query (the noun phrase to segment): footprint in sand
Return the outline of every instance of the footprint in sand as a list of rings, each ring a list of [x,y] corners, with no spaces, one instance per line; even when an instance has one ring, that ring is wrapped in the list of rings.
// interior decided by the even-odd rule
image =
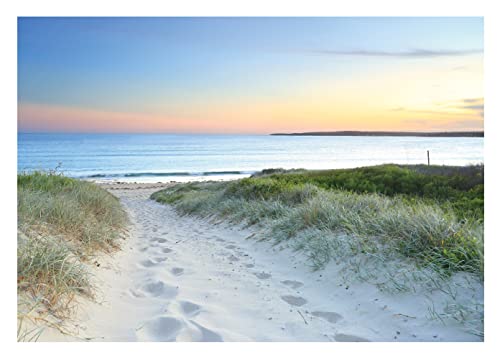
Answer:
[[[239,258],[234,255],[231,255],[228,259],[228,260],[233,262],[235,261],[239,261]]]
[[[186,316],[193,317],[197,315],[201,310],[201,306],[198,305],[194,303],[187,301],[180,301],[179,303],[182,311]]]
[[[338,342],[370,342],[369,340],[362,337],[358,337],[358,336],[340,333],[334,336],[334,339]]]
[[[258,273],[254,273],[255,276],[260,279],[267,279],[271,277],[272,275],[268,273],[262,272]]]
[[[343,318],[342,315],[339,314],[335,312],[321,311],[315,311],[311,313],[313,316],[322,318],[331,323],[335,323],[342,319]]]
[[[146,284],[141,287],[141,291],[147,295],[151,297],[174,298],[177,294],[177,289],[174,287],[166,284],[162,281],[151,282]]]
[[[157,265],[158,264],[150,259],[146,259],[146,260],[141,261],[139,264],[143,267],[147,268],[152,267]]]
[[[252,264],[245,264],[245,267],[250,268],[252,268],[256,265]]]
[[[226,246],[225,247],[225,248],[230,249],[235,249],[236,247],[236,245],[231,244]]]
[[[184,273],[184,269],[183,268],[175,267],[171,269],[172,274],[176,276],[179,276],[183,274]]]
[[[298,281],[290,280],[285,280],[280,282],[287,286],[292,288],[295,289],[299,288],[303,286],[303,283]]]
[[[141,298],[145,297],[145,295],[139,292],[132,289],[130,289],[129,292],[132,297],[137,298]]]
[[[160,250],[164,253],[169,253],[173,251],[172,249],[168,248],[164,248]]]
[[[140,341],[164,341],[162,342],[176,341],[177,336],[182,329],[184,325],[182,321],[173,317],[164,316],[156,318],[145,323],[142,327],[138,329],[137,336]]]
[[[289,295],[283,295],[285,296],[281,296],[282,300],[283,300],[291,305],[296,306],[301,306],[307,303],[308,301],[302,297]]]

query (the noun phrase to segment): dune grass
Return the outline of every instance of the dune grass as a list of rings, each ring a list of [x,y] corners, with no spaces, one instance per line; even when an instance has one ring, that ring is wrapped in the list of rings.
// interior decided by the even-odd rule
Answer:
[[[277,245],[289,247],[304,254],[309,260],[312,269],[321,269],[332,261],[336,263],[335,279],[347,286],[354,281],[367,282],[388,293],[414,293],[428,301],[429,317],[433,319],[458,321],[472,334],[483,337],[484,305],[481,297],[484,267],[483,242],[483,166],[454,167],[381,165],[374,167],[352,169],[317,171],[268,169],[249,178],[228,182],[214,182],[179,184],[152,194],[152,199],[171,205],[181,214],[221,218],[231,222],[257,226],[255,240],[269,240]],[[440,296],[439,302],[446,302],[445,306],[437,309],[432,298],[437,292]]]
[[[340,170],[317,171],[268,169],[249,178],[228,182],[202,182],[176,185],[153,194],[151,198],[159,202],[171,205],[182,215],[196,215],[207,218],[216,217],[232,222],[257,227],[255,239],[268,240],[277,245],[285,245],[304,254],[314,270],[323,268],[332,260],[338,269],[335,278],[347,286],[354,281],[368,282],[387,293],[418,293],[428,301],[430,319],[459,321],[472,334],[483,337],[484,305],[481,298],[484,267],[483,245],[483,166],[455,167],[436,167],[384,165],[375,167]],[[446,307],[436,308],[431,298],[437,292],[444,297]]]
[[[385,165],[381,166],[353,169],[320,171],[296,171],[268,170],[253,177],[225,183],[200,183],[180,184],[153,194],[152,199],[173,205],[182,213],[206,216],[217,215],[237,222],[246,221],[249,225],[260,224],[269,230],[268,237],[276,243],[291,239],[296,247],[307,252],[315,268],[320,268],[333,258],[340,256],[339,243],[333,242],[347,235],[350,239],[348,253],[344,250],[342,255],[352,256],[361,253],[383,253],[389,257],[389,252],[414,260],[415,264],[431,267],[444,273],[467,271],[483,277],[483,226],[482,189],[482,166],[461,168],[451,167],[422,168],[418,166],[407,166]]]
[[[111,252],[119,247],[119,238],[127,221],[126,216],[118,200],[108,192],[94,184],[65,177],[56,173],[35,172],[18,175],[18,306],[19,328],[25,319],[42,320],[48,316],[60,321],[70,316],[73,302],[76,295],[92,297],[92,285],[87,265],[97,252]],[[25,337],[27,333],[21,330],[17,338]]]

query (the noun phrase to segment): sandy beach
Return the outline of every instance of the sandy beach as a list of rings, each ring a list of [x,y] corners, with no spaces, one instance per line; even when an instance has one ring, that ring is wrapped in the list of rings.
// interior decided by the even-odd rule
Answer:
[[[257,232],[227,223],[178,215],[170,206],[162,205],[149,199],[151,193],[170,184],[105,184],[104,187],[120,199],[131,220],[129,238],[123,242],[121,250],[111,256],[102,257],[95,262],[93,269],[98,296],[95,301],[81,300],[75,318],[65,325],[66,335],[48,327],[40,336],[39,341],[337,341],[474,341],[482,339],[467,332],[461,324],[445,324],[429,318],[426,300],[417,295],[407,294],[394,295],[382,293],[375,286],[365,283],[345,285],[339,275],[337,266],[332,263],[323,270],[313,272],[302,255],[285,247],[251,239]]]

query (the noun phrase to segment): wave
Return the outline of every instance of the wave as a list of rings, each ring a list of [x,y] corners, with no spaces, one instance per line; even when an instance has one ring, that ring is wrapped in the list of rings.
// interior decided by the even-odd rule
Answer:
[[[253,174],[257,171],[208,171],[206,172],[145,172],[123,173],[100,173],[82,176],[80,178],[108,178],[131,177],[165,177],[188,176],[203,176],[226,175],[246,175]]]

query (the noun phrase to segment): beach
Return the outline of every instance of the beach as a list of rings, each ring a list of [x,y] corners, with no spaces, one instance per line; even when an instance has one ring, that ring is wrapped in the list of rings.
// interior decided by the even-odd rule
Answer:
[[[99,17],[16,17],[17,67],[9,72],[17,76],[17,107],[7,118],[16,118],[17,207],[17,226],[17,342],[333,342],[320,353],[346,342],[365,350],[364,342],[486,342],[484,321],[485,281],[485,197],[484,17],[358,17],[352,16],[286,17],[189,17],[182,17]],[[171,355],[183,345],[170,345],[167,353]],[[458,348],[461,355],[478,354]],[[85,348],[70,353],[88,355]]]
[[[172,184],[114,184],[100,184],[119,199],[130,219],[127,238],[121,242],[121,250],[111,255],[101,255],[92,264],[91,270],[95,278],[96,296],[94,300],[79,298],[77,313],[62,327],[66,334],[51,328],[44,329],[39,341],[395,341],[481,341],[482,337],[470,333],[462,323],[450,320],[445,323],[429,315],[429,302],[439,311],[447,305],[447,296],[440,292],[428,294],[383,292],[369,282],[347,282],[334,260],[321,269],[314,271],[304,253],[292,250],[286,243],[279,244],[255,239],[261,234],[258,227],[247,227],[212,217],[204,218],[178,214],[171,206],[158,203],[150,199],[150,194]],[[481,298],[483,288],[479,284],[474,291]],[[458,282],[463,277],[459,275],[452,279]]]

